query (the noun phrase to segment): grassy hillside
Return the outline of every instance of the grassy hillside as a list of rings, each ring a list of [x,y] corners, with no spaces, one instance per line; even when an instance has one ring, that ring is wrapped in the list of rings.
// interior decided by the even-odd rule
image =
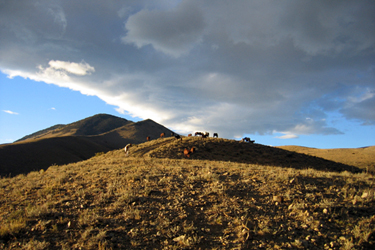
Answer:
[[[329,160],[341,163],[358,167],[375,173],[375,146],[370,147],[356,148],[349,148],[327,149],[320,149],[304,147],[296,146],[283,146],[279,148],[309,155],[323,158]]]
[[[125,157],[123,150],[117,150],[96,156],[88,160],[61,166],[53,166],[44,171],[33,172],[15,177],[0,179],[0,248],[7,249],[297,249],[373,249],[375,240],[375,179],[371,174],[333,171],[319,170],[319,165],[309,164],[309,168],[300,161],[299,165],[275,164],[283,158],[278,154],[269,164],[265,159],[269,159],[275,151],[282,155],[282,150],[254,144],[246,144],[225,140],[203,140],[195,138],[184,138],[183,142],[166,138],[133,146],[129,157]],[[181,150],[186,145],[197,147],[197,152],[189,159],[184,159]],[[258,157],[255,162],[245,163],[231,161],[236,158],[249,159]],[[267,150],[261,160],[261,149]],[[299,160],[296,152],[291,158]],[[224,151],[224,145],[231,150]],[[254,153],[246,157],[248,151]],[[211,157],[207,161],[202,157]],[[236,147],[238,152],[231,152]]]

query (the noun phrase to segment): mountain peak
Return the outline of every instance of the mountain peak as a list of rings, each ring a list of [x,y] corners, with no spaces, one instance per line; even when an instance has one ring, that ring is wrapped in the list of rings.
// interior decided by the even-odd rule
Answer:
[[[34,133],[26,136],[16,141],[17,142],[26,141],[24,140],[41,139],[54,137],[73,136],[85,136],[98,135],[128,124],[133,122],[122,118],[107,114],[101,114],[97,114],[87,118],[65,125],[61,124],[50,127],[46,129],[41,130]]]

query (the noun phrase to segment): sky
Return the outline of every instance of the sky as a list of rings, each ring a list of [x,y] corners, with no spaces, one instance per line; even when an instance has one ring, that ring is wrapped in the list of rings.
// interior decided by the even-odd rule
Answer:
[[[183,135],[200,131],[216,132],[222,138],[237,139],[247,136],[259,143],[272,146],[293,145],[321,148],[351,148],[375,145],[375,1],[326,0],[286,1],[254,0],[223,1],[197,0],[83,0],[79,1],[65,0],[0,0],[0,143],[10,143],[24,136],[57,124],[67,124],[100,113],[106,113],[134,121],[151,119]]]

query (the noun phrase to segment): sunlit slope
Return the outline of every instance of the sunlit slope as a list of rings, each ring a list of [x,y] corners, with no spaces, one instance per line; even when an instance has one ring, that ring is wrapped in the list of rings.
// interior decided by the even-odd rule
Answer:
[[[279,148],[295,152],[309,155],[323,158],[329,160],[345,164],[354,166],[371,171],[375,171],[375,146],[360,148],[349,148],[327,149],[319,149],[306,147],[294,146],[283,146]]]

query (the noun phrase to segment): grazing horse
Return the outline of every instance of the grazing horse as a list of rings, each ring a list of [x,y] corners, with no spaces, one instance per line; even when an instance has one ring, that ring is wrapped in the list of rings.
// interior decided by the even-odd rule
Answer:
[[[254,140],[250,140],[250,138],[249,137],[245,137],[240,141],[245,142],[254,143]]]
[[[214,133],[213,136],[214,139],[215,137],[218,138],[218,133]]]
[[[195,136],[203,136],[203,133],[201,132],[197,132],[196,131]]]
[[[176,134],[175,137],[177,140],[181,140],[182,142],[182,139],[180,135]]]
[[[146,140],[149,141],[151,140],[150,136],[147,136]]]
[[[161,133],[160,138],[161,138],[165,137],[165,133]]]
[[[188,134],[188,137],[191,137],[192,135],[193,134]]]
[[[129,148],[133,145],[131,144],[127,144],[124,149],[126,156],[128,156],[129,152]]]
[[[185,148],[184,151],[184,155],[186,158],[190,158],[191,154],[193,154],[195,152],[195,148],[193,147],[189,150]]]

